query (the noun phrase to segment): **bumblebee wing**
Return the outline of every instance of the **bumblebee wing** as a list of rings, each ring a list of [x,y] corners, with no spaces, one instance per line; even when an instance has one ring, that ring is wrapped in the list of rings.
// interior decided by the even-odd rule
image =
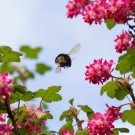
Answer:
[[[61,71],[61,67],[59,65],[56,69],[56,73],[60,73]]]
[[[75,45],[69,53],[69,55],[74,54],[75,54],[79,51],[81,46],[79,42],[78,44]]]

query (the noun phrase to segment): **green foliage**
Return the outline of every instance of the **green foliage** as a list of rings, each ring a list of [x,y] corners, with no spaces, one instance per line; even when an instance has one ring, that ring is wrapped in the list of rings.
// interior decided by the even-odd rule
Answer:
[[[107,26],[107,27],[110,31],[116,24],[117,23],[113,20],[106,19],[105,22]]]
[[[20,62],[20,56],[21,56],[23,55],[19,52],[13,51],[10,47],[6,46],[0,46],[0,62]]]
[[[23,94],[26,92],[26,87],[22,85],[17,84],[13,84],[13,86],[12,86],[15,92],[16,91],[17,91]]]
[[[77,135],[90,135],[88,132],[87,128],[86,130],[79,130],[74,134]]]
[[[25,91],[23,94],[21,90],[21,93],[19,88],[18,91],[16,88],[16,91],[12,92],[11,97],[12,95],[12,99],[10,100],[10,104],[13,103],[20,101],[28,101],[34,99],[34,93],[30,91]]]
[[[69,102],[73,107],[74,98],[73,98],[69,100]]]
[[[0,67],[0,73],[4,73],[7,72],[11,74],[14,72],[14,67],[12,66],[10,62],[3,62]]]
[[[51,67],[46,65],[42,63],[38,63],[37,65],[36,63],[36,72],[42,75],[43,74],[46,72],[51,70]]]
[[[116,70],[120,71],[121,74],[126,74],[124,73],[133,72],[131,71],[135,70],[135,63],[134,65],[135,57],[135,48],[131,48],[133,49],[129,49],[126,54],[125,54],[120,57],[119,58],[118,65],[117,63]]]
[[[74,133],[74,129],[72,125],[72,122],[68,122],[60,128],[59,132],[61,135],[62,129],[67,129],[69,131],[73,131]]]
[[[60,96],[57,92],[59,92],[61,88],[61,86],[50,86],[52,87],[47,87],[49,88],[45,90],[43,89],[39,89],[39,90],[35,92],[34,96],[36,97],[34,98],[43,98],[41,99],[45,102],[49,102],[48,103],[59,101],[62,100],[61,94]]]
[[[60,116],[60,121],[64,120],[67,116],[68,111],[67,110],[63,112],[62,113]]]
[[[129,129],[125,128],[116,128],[114,129],[115,133],[114,135],[116,135],[120,132],[121,133],[129,133]]]
[[[91,117],[94,113],[94,111],[87,105],[78,105],[79,108],[87,114],[88,119],[91,119]]]
[[[125,110],[122,115],[122,121],[124,122],[128,121],[130,124],[135,125],[135,109],[131,110]]]
[[[25,53],[25,57],[28,58],[34,59],[38,58],[39,51],[40,53],[42,49],[41,47],[31,48],[31,47],[27,45],[23,45],[22,47],[21,45],[20,51],[24,53]]]
[[[116,98],[118,100],[122,100],[126,97],[128,93],[128,89],[127,89],[119,83],[115,81],[112,81],[107,83],[103,86],[102,87],[100,93],[102,95],[106,92],[109,97],[112,98]]]
[[[20,128],[19,131],[20,135],[28,135],[29,133],[26,129],[22,128]]]

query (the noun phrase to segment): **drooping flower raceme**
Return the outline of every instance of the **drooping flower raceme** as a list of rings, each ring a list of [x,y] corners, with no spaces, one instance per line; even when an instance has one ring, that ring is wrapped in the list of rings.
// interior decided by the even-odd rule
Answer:
[[[91,2],[88,0],[69,0],[67,6],[66,4],[67,11],[68,9],[67,13],[67,17],[72,18],[75,16],[79,15],[77,14],[82,14],[84,12],[85,8],[85,6],[89,4]]]
[[[108,19],[114,19],[114,21],[118,23],[122,22],[125,23],[129,20],[130,20],[130,16],[132,8],[133,0],[109,0],[107,4],[106,3],[106,8],[105,17]]]
[[[6,119],[7,116],[2,114],[0,114],[0,135],[11,135],[12,133],[12,131],[14,127],[12,125],[8,125]]]
[[[114,121],[119,119],[120,117],[121,119],[122,112],[121,114],[120,110],[122,106],[116,107],[115,106],[109,107],[108,104],[106,104],[107,108],[106,113],[105,111],[105,115],[107,115],[107,118],[108,116],[113,123]]]
[[[69,131],[66,129],[62,129],[62,131],[61,135],[74,135],[74,133]]]
[[[124,31],[119,35],[116,36],[118,37],[114,40],[117,44],[115,46],[116,52],[122,53],[124,51],[132,47],[131,39],[132,37],[128,32],[124,32]]]
[[[106,104],[107,108],[107,109],[105,113],[103,114],[99,112],[98,112],[94,115],[93,115],[91,120],[89,120],[87,126],[88,124],[88,130],[89,134],[94,135],[109,135],[113,134],[114,125],[113,124],[114,121],[121,117],[121,113],[120,112],[121,106],[119,107],[113,107],[115,106],[110,107],[107,105]]]
[[[93,64],[91,64],[88,66],[86,66],[86,70],[87,69],[85,73],[86,78],[85,79],[85,80],[89,80],[90,83],[97,84],[102,83],[103,85],[103,81],[104,82],[110,78],[110,75],[113,70],[112,67],[113,62],[114,64],[113,60],[110,60],[108,63],[105,59],[104,63],[102,59],[98,59],[100,60],[94,60]]]
[[[88,121],[88,130],[89,134],[94,135],[105,135],[105,134],[109,135],[113,133],[113,130],[114,126],[107,116],[103,114],[102,114],[99,112],[97,112],[93,117],[92,115],[92,119]]]
[[[0,74],[0,97],[3,98],[7,98],[7,99],[11,98],[11,92],[13,92],[13,87],[12,89],[9,85],[13,82],[13,80],[8,78],[8,73],[4,73]]]
[[[79,15],[79,14],[83,15],[83,17],[84,21],[90,24],[93,24],[91,23],[95,22],[95,24],[101,24],[101,23],[103,19],[106,20],[106,19],[113,20],[117,23],[125,23],[130,20],[134,18],[130,16],[135,16],[134,7],[135,9],[135,4],[134,0],[94,0],[96,1],[88,0],[69,0],[67,6],[66,5],[67,11],[67,17],[72,18],[75,16]]]
[[[105,10],[106,0],[98,0],[96,3],[92,2],[87,6],[84,13],[83,12],[83,17],[84,21],[90,24],[92,24],[94,21],[96,25],[97,24],[101,24],[103,17],[104,19],[105,14]]]
[[[25,129],[31,132],[35,132],[37,133],[41,131],[42,127],[46,126],[45,125],[44,116],[48,113],[44,112],[43,111],[41,107],[36,109],[35,111],[34,106],[28,106],[30,107],[26,108],[25,113],[26,111],[27,115],[24,120],[20,123],[19,122],[20,127]]]

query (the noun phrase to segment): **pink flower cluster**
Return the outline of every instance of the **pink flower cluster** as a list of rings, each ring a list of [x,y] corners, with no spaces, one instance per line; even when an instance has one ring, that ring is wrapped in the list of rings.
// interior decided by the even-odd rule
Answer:
[[[12,88],[9,86],[12,82],[13,80],[12,79],[8,79],[8,73],[3,73],[1,74],[0,75],[0,97],[2,98],[6,98],[7,99],[11,98],[11,92],[13,92],[13,88]]]
[[[126,50],[130,48],[134,47],[134,45],[132,41],[131,42],[132,37],[128,32],[124,32],[124,31],[119,35],[116,36],[118,37],[114,40],[116,43],[115,47],[116,51],[117,52],[121,53]]]
[[[84,21],[90,24],[92,24],[94,22],[96,24],[101,24],[102,20],[105,19],[112,19],[116,22],[118,23],[122,22],[125,23],[132,18],[130,16],[134,14],[135,3],[134,0],[94,0],[96,1],[88,0],[69,0],[67,6],[66,4],[67,12],[67,17],[72,18],[80,14],[83,16]]]
[[[61,135],[74,135],[74,133],[67,130],[68,129],[63,129]]]
[[[114,127],[113,122],[118,119],[121,118],[121,114],[120,112],[121,106],[119,107],[113,107],[115,106],[109,107],[107,104],[107,109],[105,113],[103,114],[99,112],[98,112],[94,115],[93,115],[91,120],[88,121],[88,130],[89,134],[94,135],[108,135],[113,134],[113,131]]]
[[[13,126],[11,125],[7,125],[6,122],[6,115],[0,114],[0,124],[1,122],[0,127],[0,135],[11,135],[12,133]]]
[[[105,60],[103,63],[102,59],[98,59],[100,60],[94,60],[94,63],[89,65],[90,66],[86,66],[86,70],[87,69],[85,73],[86,78],[85,79],[85,80],[89,80],[90,84],[92,82],[93,84],[97,84],[102,83],[103,85],[103,81],[104,82],[110,78],[110,75],[113,70],[114,69],[111,69],[113,62],[114,64],[113,60],[111,60],[108,62]]]
[[[72,17],[79,15],[77,14],[82,14],[84,11],[85,6],[89,4],[89,0],[69,0],[67,6],[66,4],[67,11],[68,9],[67,16],[70,18],[74,18]]]
[[[28,108],[27,107],[25,111],[29,114],[25,117],[25,118],[20,124],[19,122],[20,127],[25,129],[31,132],[36,132],[36,133],[40,132],[43,125],[45,126],[45,122],[42,120],[41,119],[47,114],[44,112],[42,112],[42,108],[37,108],[35,111],[34,108],[35,107],[31,106]],[[28,120],[32,119],[31,120],[37,119],[38,121],[36,123]]]

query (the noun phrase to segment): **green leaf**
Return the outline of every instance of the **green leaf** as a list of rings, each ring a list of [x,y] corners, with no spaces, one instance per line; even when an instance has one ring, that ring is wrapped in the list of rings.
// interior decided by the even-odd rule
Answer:
[[[14,69],[14,68],[11,64],[10,62],[3,62],[0,67],[0,73],[4,73],[7,72],[11,74],[13,73]]]
[[[103,95],[106,91],[107,93],[107,95],[111,98],[116,98],[118,100],[122,100],[126,97],[128,93],[128,89],[123,86],[119,83],[115,81],[113,81],[106,83],[101,89],[100,94]]]
[[[78,106],[82,111],[86,112],[88,118],[89,120],[94,113],[94,111],[87,105],[78,105]]]
[[[88,132],[88,130],[77,130],[75,134],[76,135],[90,135]]]
[[[61,95],[57,94],[57,92],[59,92],[61,88],[61,86],[50,86],[52,87],[47,87],[49,88],[45,90],[43,89],[39,89],[39,90],[35,92],[35,98],[43,98],[41,99],[45,102],[49,102],[48,103],[59,101],[63,99],[62,98]]]
[[[28,130],[24,129],[25,128],[20,128],[19,131],[20,135],[25,135],[29,134]]]
[[[39,51],[40,53],[42,49],[41,47],[31,48],[30,46],[26,45],[22,46],[21,45],[20,51],[24,53],[25,53],[25,57],[28,58],[29,58],[33,59],[38,58]]]
[[[135,63],[134,65],[135,57],[135,48],[131,48],[133,49],[128,49],[127,53],[125,54],[120,57],[119,58],[118,65],[117,63],[116,70],[120,71],[121,74],[123,74],[134,71],[135,69]]]
[[[117,130],[122,133],[129,133],[129,129],[125,128],[114,128]]]
[[[45,119],[47,120],[48,119],[53,119],[53,118],[52,114],[48,113],[45,115]]]
[[[69,102],[73,107],[74,98],[73,98],[69,100]]]
[[[12,86],[14,90],[19,92],[23,94],[26,92],[26,87],[22,85],[17,84],[13,84],[13,86]]]
[[[118,129],[115,129],[113,130],[114,134],[112,135],[119,135],[119,133]]]
[[[0,62],[20,62],[20,56],[21,56],[23,55],[19,52],[13,51],[10,47],[6,46],[0,46]]]
[[[105,22],[107,26],[107,27],[110,31],[116,24],[116,22],[112,19],[113,20],[106,19]]]
[[[36,72],[42,75],[43,74],[46,72],[51,70],[51,67],[46,65],[42,63],[38,63],[37,65],[36,63]]]
[[[25,91],[25,93],[21,93],[20,91],[14,91],[16,92],[12,92],[11,95],[12,99],[10,100],[10,104],[20,101],[29,101],[33,99],[34,99],[34,93],[30,91]]]
[[[115,97],[115,93],[117,86],[116,82],[112,81],[107,83],[101,88],[100,94],[103,95],[105,91],[106,93],[107,91],[107,95],[111,98],[114,98]]]
[[[64,120],[65,117],[66,119],[68,111],[67,110],[63,112],[62,113],[60,117],[60,121]]]
[[[70,131],[74,132],[74,129],[72,125],[72,122],[68,122],[60,128],[59,132],[61,135],[62,129],[68,129],[66,130]]]
[[[134,78],[135,78],[135,69],[133,69],[132,72],[131,76]]]
[[[131,110],[125,110],[122,115],[122,121],[124,122],[128,121],[130,124],[135,125],[135,109]]]

